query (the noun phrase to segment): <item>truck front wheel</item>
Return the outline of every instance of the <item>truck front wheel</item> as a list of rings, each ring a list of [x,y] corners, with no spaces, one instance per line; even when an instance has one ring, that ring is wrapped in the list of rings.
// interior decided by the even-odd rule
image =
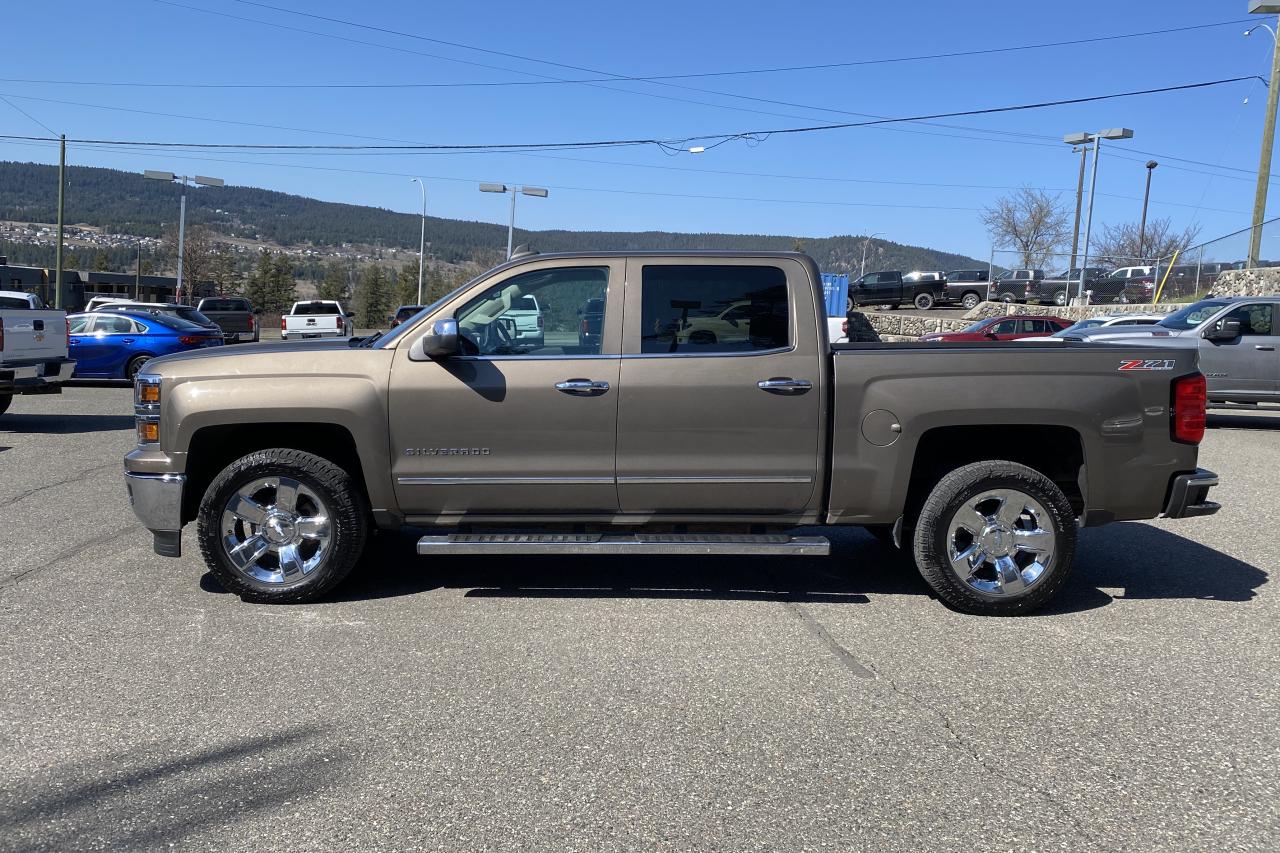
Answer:
[[[1053,597],[1065,583],[1072,567],[1076,542],[1076,519],[1066,496],[1052,481],[1033,469],[1008,461],[985,461],[960,467],[941,479],[926,499],[914,531],[913,544],[917,567],[928,584],[943,602],[958,610],[979,615],[1017,615],[1032,612]]]
[[[198,539],[205,564],[224,587],[247,601],[267,603],[299,603],[317,600],[346,578],[362,553],[368,533],[369,511],[361,489],[345,470],[320,457],[295,449],[275,448],[254,452],[233,462],[216,477],[205,492],[198,512]]]

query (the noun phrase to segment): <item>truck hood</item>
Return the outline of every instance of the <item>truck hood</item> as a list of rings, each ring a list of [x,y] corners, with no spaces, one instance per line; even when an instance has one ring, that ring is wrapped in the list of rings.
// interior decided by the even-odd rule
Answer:
[[[267,376],[278,378],[295,375],[338,374],[346,375],[365,372],[371,365],[385,362],[389,366],[392,350],[351,348],[346,338],[318,339],[292,343],[269,343],[230,345],[197,350],[150,360],[144,368],[143,373],[172,378],[195,378]]]

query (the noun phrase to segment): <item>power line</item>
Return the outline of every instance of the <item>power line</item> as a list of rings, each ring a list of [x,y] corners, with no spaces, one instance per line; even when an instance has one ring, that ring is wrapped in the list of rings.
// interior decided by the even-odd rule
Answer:
[[[510,151],[619,147],[653,145],[668,150],[694,142],[716,142],[702,147],[710,149],[734,140],[757,144],[775,135],[792,135],[978,115],[986,115],[1043,109],[1051,107],[1200,89],[1257,79],[1256,74],[1239,77],[1108,94],[1004,106],[901,117],[892,117],[862,121],[687,136],[678,138],[645,138],[528,143],[413,144],[355,145],[319,144],[206,143],[87,139],[67,140],[85,144],[179,148],[263,150],[355,150],[364,151],[391,150],[404,152],[498,150]],[[35,139],[39,137],[1,136],[0,138]]]
[[[0,94],[0,100],[51,134],[57,134],[54,130],[26,111],[21,108],[6,97]]]
[[[0,78],[0,82],[32,84],[152,88],[239,89],[389,89],[514,87],[596,83],[601,82],[654,82],[671,80],[742,76],[843,68],[975,56],[1079,45],[1201,30],[1250,23],[1241,19],[1156,30],[984,49],[830,63],[673,74],[603,76],[590,78],[517,81],[406,82],[384,83],[200,83],[61,80],[14,78]],[[257,3],[247,4],[350,26],[373,29],[384,33],[429,41],[470,50],[482,51],[524,61],[555,65],[572,69],[576,67],[545,60],[385,29]],[[215,12],[175,3],[166,3],[195,11]],[[442,60],[459,61],[449,57],[439,56]],[[367,43],[378,48],[390,46]]]

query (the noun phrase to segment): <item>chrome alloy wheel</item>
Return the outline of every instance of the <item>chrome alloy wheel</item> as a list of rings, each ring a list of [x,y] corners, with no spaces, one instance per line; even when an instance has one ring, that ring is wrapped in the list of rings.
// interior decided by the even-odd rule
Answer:
[[[947,556],[952,570],[968,587],[982,594],[998,597],[1015,596],[1034,586],[1053,565],[1057,535],[1048,511],[1032,497],[1014,489],[996,489],[982,492],[966,501],[953,515],[947,530]]]
[[[253,580],[269,584],[286,585],[304,578],[319,566],[328,555],[332,537],[332,524],[329,512],[316,493],[295,479],[282,476],[272,476],[254,480],[240,487],[225,504],[221,520],[222,545],[231,563],[240,573]]]

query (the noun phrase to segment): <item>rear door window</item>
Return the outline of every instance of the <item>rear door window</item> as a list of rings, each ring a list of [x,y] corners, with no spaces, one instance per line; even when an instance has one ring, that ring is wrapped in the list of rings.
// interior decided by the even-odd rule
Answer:
[[[726,265],[646,265],[643,269],[641,287],[641,352],[651,354],[706,354],[762,352],[782,349],[790,346],[790,320],[786,275],[781,268],[770,266]]]

